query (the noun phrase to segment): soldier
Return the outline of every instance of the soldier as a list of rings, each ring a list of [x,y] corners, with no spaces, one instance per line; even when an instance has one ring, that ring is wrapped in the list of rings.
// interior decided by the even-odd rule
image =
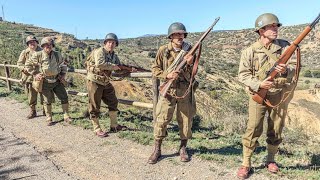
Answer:
[[[278,64],[275,68],[278,73],[277,77],[272,81],[267,77],[265,72],[272,67],[280,56],[289,46],[289,42],[281,39],[277,39],[278,33],[278,28],[282,25],[275,14],[267,13],[261,15],[256,19],[255,26],[255,32],[259,34],[259,39],[249,47],[242,52],[239,69],[239,80],[247,86],[251,93],[256,92],[260,89],[268,89],[267,99],[274,104],[283,98],[284,93],[294,86],[296,85],[292,80],[295,75],[296,67],[296,62],[293,57],[289,60],[287,64]],[[250,97],[249,100],[249,118],[246,131],[242,138],[243,148],[243,161],[242,165],[238,171],[237,176],[244,179],[248,177],[251,172],[251,157],[255,149],[259,145],[258,140],[263,131],[263,121],[267,113],[267,121],[268,125],[267,132],[267,153],[266,166],[268,170],[273,173],[277,173],[279,169],[275,161],[274,157],[278,150],[278,146],[282,141],[281,135],[286,115],[288,104],[292,97],[292,93],[290,96],[277,106],[273,108],[264,104],[260,104],[256,102]]]
[[[34,53],[32,56],[26,63],[28,73],[33,74],[34,78],[38,81],[43,81],[42,90],[45,105],[44,105],[47,118],[48,126],[54,125],[52,118],[52,103],[54,99],[54,93],[61,102],[64,115],[64,121],[68,123],[73,122],[68,113],[69,109],[68,98],[66,90],[63,84],[61,83],[65,81],[65,76],[67,71],[67,67],[64,63],[64,61],[60,53],[52,50],[54,46],[54,43],[51,37],[46,37],[41,40],[41,46],[44,50]]]
[[[41,51],[41,49],[38,45],[38,41],[35,36],[34,36],[29,35],[26,39],[26,43],[28,47],[28,48],[22,51],[17,62],[17,64],[22,74],[21,82],[23,86],[24,85],[26,93],[28,97],[28,103],[30,107],[30,114],[26,118],[31,119],[37,116],[36,108],[38,92],[32,87],[32,83],[33,79],[32,75],[28,73],[26,68],[25,66],[27,59],[29,59],[32,55],[34,53],[38,51]],[[42,106],[43,104],[43,97],[41,93],[39,93],[40,95],[40,102]],[[43,115],[45,115],[44,108],[43,110]]]
[[[115,94],[115,90],[113,86],[110,82],[110,78],[112,71],[120,70],[119,66],[120,61],[117,55],[115,54],[114,49],[118,46],[119,42],[118,37],[114,33],[110,33],[106,35],[104,42],[104,46],[94,50],[89,56],[87,60],[87,68],[88,72],[87,77],[87,84],[89,100],[89,110],[90,118],[92,122],[95,134],[99,137],[107,137],[108,133],[103,131],[100,126],[98,118],[100,113],[101,100],[107,105],[109,110],[110,124],[110,131],[115,132],[124,130],[128,127],[117,124],[117,120],[118,104],[118,100]]]
[[[180,159],[183,163],[189,161],[189,157],[186,150],[187,142],[192,136],[191,128],[192,126],[192,119],[196,112],[196,106],[193,92],[192,90],[185,98],[181,99],[175,97],[182,96],[188,88],[191,75],[194,57],[191,55],[183,57],[185,58],[188,64],[180,71],[175,71],[172,67],[176,65],[175,59],[182,51],[187,52],[193,47],[188,43],[184,42],[184,40],[188,34],[185,27],[182,23],[176,22],[169,26],[167,38],[171,39],[169,43],[160,47],[158,51],[152,67],[153,76],[159,78],[163,81],[170,79],[175,79],[169,91],[171,94],[165,97],[160,96],[156,108],[156,116],[157,118],[154,125],[154,132],[155,144],[154,151],[148,159],[148,163],[153,164],[157,163],[158,160],[161,155],[161,147],[162,141],[167,135],[167,125],[171,122],[175,108],[177,105],[176,114],[177,121],[178,123],[181,142],[179,151],[180,155]]]

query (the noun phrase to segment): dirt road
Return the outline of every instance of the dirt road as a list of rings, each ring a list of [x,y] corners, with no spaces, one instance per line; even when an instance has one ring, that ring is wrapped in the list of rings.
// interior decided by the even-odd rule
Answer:
[[[215,162],[202,160],[194,157],[191,162],[183,163],[179,161],[179,157],[174,154],[175,150],[164,147],[163,154],[165,158],[155,165],[150,165],[146,163],[148,158],[152,151],[152,147],[138,144],[131,141],[118,138],[116,134],[112,134],[107,138],[98,138],[89,130],[84,130],[79,127],[71,125],[65,125],[61,123],[51,127],[47,127],[45,121],[45,117],[41,116],[31,120],[25,118],[28,112],[27,105],[5,98],[0,98],[0,142],[1,146],[0,163],[0,179],[85,179],[237,179],[235,173],[238,168],[226,168]],[[269,179],[262,174],[253,174],[250,179]]]

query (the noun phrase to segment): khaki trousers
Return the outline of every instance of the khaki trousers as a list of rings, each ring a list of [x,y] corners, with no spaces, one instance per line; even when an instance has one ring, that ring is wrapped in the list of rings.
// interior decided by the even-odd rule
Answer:
[[[176,108],[176,116],[179,127],[179,132],[181,140],[191,139],[192,135],[191,129],[192,125],[192,119],[196,112],[196,105],[193,93],[189,93],[184,99],[176,99],[172,97],[165,98],[160,95],[156,108],[156,113],[157,119],[154,125],[154,136],[156,140],[164,139],[167,135],[167,125],[172,121],[173,113]],[[182,96],[186,90],[188,85],[187,83],[181,83],[176,86],[175,92],[178,96]]]

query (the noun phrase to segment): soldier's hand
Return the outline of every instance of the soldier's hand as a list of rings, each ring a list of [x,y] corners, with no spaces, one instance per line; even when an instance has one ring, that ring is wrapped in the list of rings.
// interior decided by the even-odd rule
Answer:
[[[35,75],[35,79],[38,81],[42,80],[43,76],[40,72],[39,74],[37,74]]]
[[[172,71],[172,72],[168,74],[166,78],[169,79],[174,79],[174,80],[178,78],[179,74],[179,71]]]
[[[122,69],[118,66],[116,65],[112,67],[112,70],[120,70]]]
[[[275,68],[277,72],[282,74],[286,73],[287,69],[287,65],[285,64],[278,64]]]
[[[188,54],[184,56],[184,58],[189,66],[190,65],[193,63],[193,55],[189,54]]]
[[[25,74],[28,75],[29,74],[26,68],[25,68],[21,71]]]
[[[263,89],[270,89],[272,87],[273,83],[271,80],[271,79],[270,75],[269,77],[265,79],[265,80],[261,82],[259,87]]]

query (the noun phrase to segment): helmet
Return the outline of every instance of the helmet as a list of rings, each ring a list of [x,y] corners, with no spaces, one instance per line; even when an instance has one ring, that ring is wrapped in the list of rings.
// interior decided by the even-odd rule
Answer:
[[[259,30],[260,29],[267,25],[274,24],[278,24],[278,27],[282,26],[282,25],[279,21],[278,17],[275,15],[271,13],[266,13],[261,15],[256,19],[255,24],[255,32],[258,32]]]
[[[185,37],[187,37],[187,33],[188,34],[186,30],[186,28],[183,24],[179,22],[174,22],[176,23],[173,23],[169,26],[168,31],[168,36],[166,37],[170,38],[170,36],[174,33],[184,33]]]
[[[44,37],[41,41],[40,45],[42,48],[44,44],[52,44],[53,48],[55,46],[54,43],[53,39],[50,37]]]
[[[113,33],[108,33],[105,37],[104,41],[104,45],[106,41],[109,40],[115,40],[116,42],[116,46],[118,46],[119,42],[117,35]]]
[[[29,35],[31,36],[27,36],[26,39],[26,43],[28,46],[28,42],[32,41],[36,41],[39,45],[39,43],[35,36]]]

